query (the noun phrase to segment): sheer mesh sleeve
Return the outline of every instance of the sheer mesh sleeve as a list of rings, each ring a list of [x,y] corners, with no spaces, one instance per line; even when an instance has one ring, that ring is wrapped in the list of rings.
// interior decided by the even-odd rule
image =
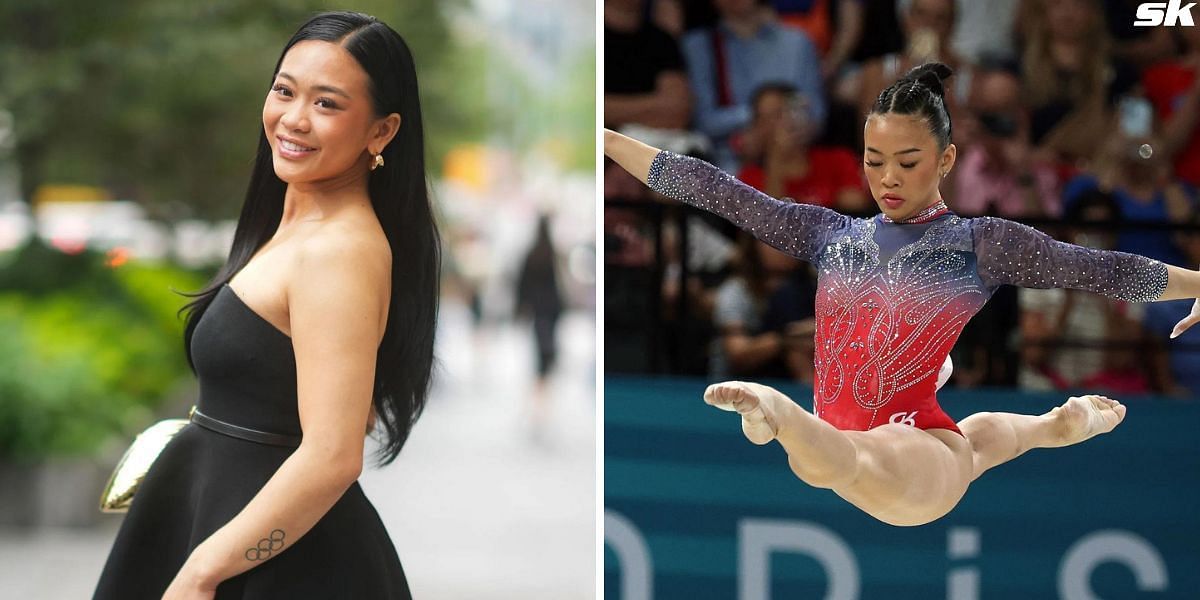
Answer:
[[[669,197],[717,214],[752,234],[760,240],[794,257],[811,262],[815,260],[833,232],[847,227],[852,219],[821,206],[777,200],[747,185],[705,161],[663,150],[655,157],[650,168],[647,182],[650,188]]]
[[[984,217],[972,220],[972,230],[979,274],[985,285],[992,287],[1007,284],[1030,288],[1068,288],[1085,290],[1128,301],[1145,302],[1157,300],[1166,288],[1168,275],[1166,267],[1162,262],[1130,253],[1093,249],[1062,242],[1028,226],[998,218]]]

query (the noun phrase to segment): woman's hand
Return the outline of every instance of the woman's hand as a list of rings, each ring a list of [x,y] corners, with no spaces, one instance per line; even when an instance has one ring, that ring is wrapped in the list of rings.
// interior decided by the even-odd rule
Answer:
[[[180,570],[162,596],[162,600],[213,600],[219,581],[215,581],[202,570],[197,564],[194,553]]]
[[[1197,299],[1193,305],[1192,309],[1189,315],[1177,323],[1173,329],[1170,338],[1173,339],[1177,337],[1193,325],[1200,321],[1200,299]]]
[[[184,574],[182,570],[178,576],[174,579],[162,597],[162,600],[212,600],[215,598],[216,586],[208,587],[189,582],[180,576]]]

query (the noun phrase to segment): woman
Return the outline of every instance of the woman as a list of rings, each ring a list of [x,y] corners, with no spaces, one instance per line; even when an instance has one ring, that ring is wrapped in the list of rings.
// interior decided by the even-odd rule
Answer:
[[[875,518],[894,525],[919,525],[940,518],[956,505],[971,482],[987,470],[1034,448],[1071,445],[1115,428],[1126,412],[1119,403],[1097,395],[1074,398],[1042,416],[979,412],[956,424],[939,408],[935,395],[938,372],[964,325],[999,285],[1081,288],[1138,302],[1200,296],[1200,274],[1133,255],[1088,249],[1059,242],[1031,228],[997,218],[961,219],[944,207],[938,182],[953,166],[956,153],[942,94],[950,68],[938,63],[918,67],[880,94],[866,122],[864,164],[869,186],[882,214],[870,219],[852,219],[825,208],[779,201],[760,193],[702,161],[658,150],[611,132],[605,132],[605,152],[657,191],[724,216],[768,243],[819,268],[817,304],[815,412],[809,413],[773,388],[735,381],[713,385],[705,392],[705,402],[742,414],[744,434],[758,445],[777,439],[786,450],[794,473],[810,485],[831,489]],[[1200,305],[1176,327],[1176,334],[1200,319]]]
[[[380,465],[394,460],[425,402],[429,385],[438,290],[439,252],[425,180],[422,124],[413,59],[404,41],[388,25],[358,13],[337,12],[315,15],[286,43],[265,99],[257,157],[228,262],[192,304],[184,339],[189,361],[199,380],[200,396],[192,420],[163,450],[144,480],[118,534],[95,593],[96,599],[329,598],[407,598],[411,596],[397,554],[379,517],[356,481],[362,468],[365,435],[379,418],[383,429]]]
[[[518,277],[516,292],[517,315],[531,318],[537,357],[535,386],[531,397],[532,409],[530,420],[532,439],[541,442],[547,441],[549,413],[547,390],[547,381],[558,354],[556,340],[557,324],[563,310],[563,299],[559,290],[556,263],[556,253],[550,231],[550,222],[548,216],[540,215],[533,244],[527,253]]]
[[[1112,132],[1109,125],[1115,100],[1138,84],[1136,68],[1111,57],[1112,40],[1107,31],[1102,3],[1089,0],[1028,0],[1021,5],[1017,21],[1024,100],[1031,109],[1031,137],[1040,157],[1070,165],[1081,159],[1090,160]]]

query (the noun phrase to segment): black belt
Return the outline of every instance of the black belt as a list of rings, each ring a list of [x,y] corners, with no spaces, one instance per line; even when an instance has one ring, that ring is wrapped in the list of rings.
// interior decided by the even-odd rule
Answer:
[[[298,447],[301,442],[301,436],[287,435],[260,431],[224,422],[213,418],[202,413],[193,406],[189,414],[191,422],[212,431],[247,441],[270,445],[290,447]]]

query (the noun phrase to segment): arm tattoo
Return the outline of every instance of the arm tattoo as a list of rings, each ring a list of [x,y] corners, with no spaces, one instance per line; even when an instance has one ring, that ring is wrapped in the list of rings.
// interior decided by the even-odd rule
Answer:
[[[285,532],[280,529],[274,529],[269,536],[258,541],[257,545],[248,549],[245,553],[247,560],[254,561],[265,560],[269,558],[273,553],[282,549],[284,545]]]

